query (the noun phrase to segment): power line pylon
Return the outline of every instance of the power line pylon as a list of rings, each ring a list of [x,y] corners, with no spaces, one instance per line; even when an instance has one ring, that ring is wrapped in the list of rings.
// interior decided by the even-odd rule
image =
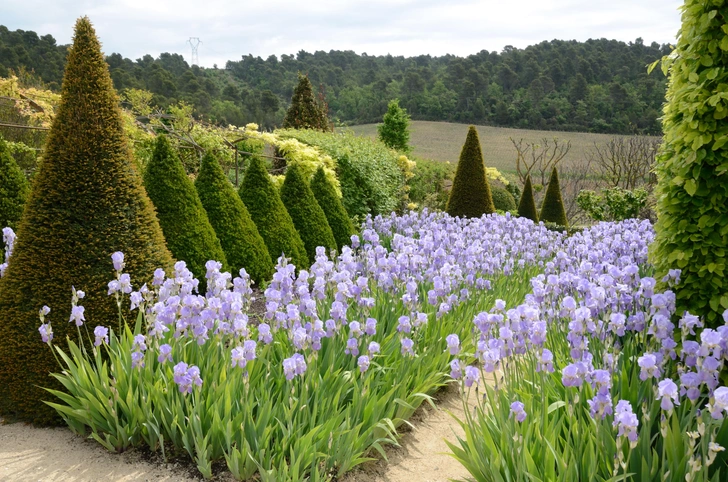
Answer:
[[[190,37],[188,41],[191,47],[191,65],[199,65],[198,47],[203,42],[199,38],[195,37]]]

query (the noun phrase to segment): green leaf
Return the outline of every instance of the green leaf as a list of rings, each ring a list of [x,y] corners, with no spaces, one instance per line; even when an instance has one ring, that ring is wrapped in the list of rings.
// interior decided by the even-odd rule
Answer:
[[[694,196],[696,192],[697,188],[696,182],[692,179],[689,179],[685,181],[684,186],[685,190],[690,196]]]

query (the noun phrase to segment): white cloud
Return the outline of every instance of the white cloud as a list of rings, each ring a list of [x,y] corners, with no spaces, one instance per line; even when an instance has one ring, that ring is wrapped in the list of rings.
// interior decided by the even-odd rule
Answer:
[[[199,37],[203,43],[198,49],[202,65],[224,65],[226,60],[236,60],[249,53],[263,57],[273,54],[293,54],[300,50],[350,50],[376,55],[390,53],[394,55],[444,54],[467,55],[483,50],[500,51],[506,44],[521,48],[544,40],[563,39],[613,38],[629,42],[641,36],[646,42],[674,42],[679,25],[681,0],[525,0],[504,2],[500,0],[311,0],[307,1],[273,0],[252,2],[248,0],[3,0],[0,4],[0,23],[11,29],[33,30],[41,34],[51,33],[61,44],[70,42],[74,20],[79,16],[88,15],[94,23],[107,53],[116,52],[133,59],[149,53],[155,56],[164,51],[180,53],[189,61],[190,51],[188,37]]]

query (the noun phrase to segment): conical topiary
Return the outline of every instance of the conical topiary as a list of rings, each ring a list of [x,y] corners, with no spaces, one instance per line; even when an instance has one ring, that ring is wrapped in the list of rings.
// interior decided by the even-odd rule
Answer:
[[[541,221],[554,223],[559,226],[568,227],[568,223],[564,207],[560,189],[557,169],[554,167],[551,174],[539,217]]]
[[[281,198],[304,244],[309,261],[316,258],[316,247],[321,246],[326,248],[327,253],[332,249],[336,249],[336,243],[333,233],[324,213],[303,176],[300,165],[294,164],[288,167],[281,190]]]
[[[308,257],[302,240],[296,229],[290,216],[282,202],[278,191],[271,180],[261,159],[257,157],[252,157],[239,190],[239,195],[247,208],[267,247],[273,263],[283,254],[297,267],[309,267]]]
[[[156,208],[159,221],[169,249],[176,259],[185,261],[187,266],[197,279],[204,283],[206,272],[205,263],[210,259],[220,261],[226,269],[227,262],[219,240],[211,224],[193,183],[186,173],[181,161],[172,148],[166,136],[160,135],[157,139],[153,154],[144,171],[144,183],[148,194]]]
[[[3,227],[10,227],[15,230],[22,214],[24,205],[30,189],[29,184],[23,173],[11,155],[6,143],[0,136],[0,229]]]
[[[220,240],[224,252],[233,275],[237,276],[242,267],[257,284],[269,279],[273,272],[273,264],[264,241],[245,206],[212,153],[208,151],[202,160],[195,186],[212,225]]]
[[[539,222],[538,210],[536,209],[534,196],[530,174],[526,178],[524,187],[518,207],[518,216],[530,219],[535,222]]]
[[[485,214],[495,213],[495,209],[488,181],[485,175],[484,163],[477,130],[474,126],[470,126],[465,143],[463,146],[447,205],[446,210],[451,216],[470,217],[479,217]]]
[[[326,176],[322,167],[319,167],[311,181],[310,187],[319,205],[323,210],[333,233],[336,244],[340,253],[344,246],[349,245],[351,241],[351,236],[355,233],[354,226],[343,205],[334,187]]]
[[[328,113],[324,111],[324,107],[319,104],[315,99],[309,76],[298,73],[298,78],[299,82],[295,89],[291,100],[291,104],[283,120],[283,128],[320,130],[325,132],[330,130],[328,118]]]
[[[156,268],[171,268],[172,260],[151,203],[143,187],[141,176],[134,166],[127,144],[119,104],[100,45],[90,21],[85,17],[77,20],[73,44],[69,50],[61,92],[61,100],[49,134],[43,161],[35,177],[18,230],[15,250],[4,277],[0,282],[0,415],[43,424],[59,421],[56,412],[42,401],[54,398],[41,387],[62,388],[49,374],[61,370],[50,349],[40,341],[38,311],[47,304],[52,310],[45,320],[51,321],[56,341],[65,344],[66,336],[77,340],[77,329],[69,319],[72,286],[87,293],[82,301],[88,331],[92,333],[96,325],[118,326],[118,311],[115,299],[107,294],[107,284],[114,276],[111,254],[119,250],[125,254],[125,269],[137,289],[143,281],[150,281]]]

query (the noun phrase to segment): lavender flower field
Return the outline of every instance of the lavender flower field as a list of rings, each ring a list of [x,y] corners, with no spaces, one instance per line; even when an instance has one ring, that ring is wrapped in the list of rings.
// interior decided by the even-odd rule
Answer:
[[[654,233],[648,221],[603,223],[569,237],[522,218],[493,215],[467,220],[426,212],[367,219],[349,247],[332,260],[321,248],[311,269],[298,271],[281,258],[272,281],[264,290],[265,312],[261,317],[250,312],[253,290],[244,269],[235,278],[214,261],[207,262],[207,292],[202,296],[183,261],[170,274],[158,269],[150,286],[134,287],[124,271],[124,253],[115,253],[108,266],[116,271],[107,291],[120,303],[119,322],[87,332],[84,324],[83,291],[73,289],[71,318],[85,344],[55,340],[46,307],[40,313],[39,340],[54,350],[61,366],[55,375],[67,392],[49,390],[49,401],[74,432],[92,437],[112,452],[143,445],[166,456],[186,451],[204,477],[212,477],[215,462],[223,463],[239,480],[331,480],[385,451],[385,445],[396,443],[397,429],[442,385],[459,382],[464,402],[477,396],[477,408],[460,421],[467,435],[449,448],[476,481],[535,480],[723,480],[728,427],[722,420],[728,408],[728,388],[721,386],[720,372],[728,354],[728,328],[704,329],[696,316],[674,313],[674,294],[658,290],[646,254]],[[668,286],[679,282],[679,272],[670,272]],[[5,232],[6,243],[12,244],[12,232]]]

